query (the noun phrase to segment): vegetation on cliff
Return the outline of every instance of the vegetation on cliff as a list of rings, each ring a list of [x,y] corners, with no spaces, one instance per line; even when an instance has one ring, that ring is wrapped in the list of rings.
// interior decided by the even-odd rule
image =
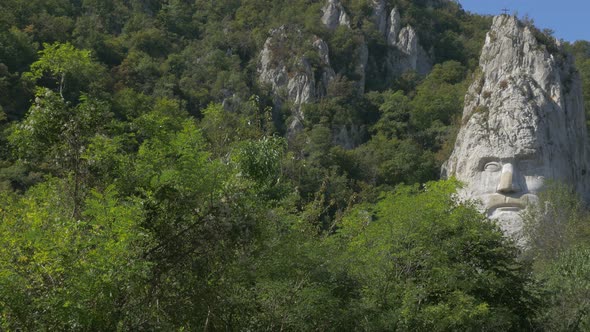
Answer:
[[[403,24],[413,26],[435,66],[424,78],[411,71],[397,77],[383,77],[380,66],[387,53],[386,42],[371,20],[371,0],[342,0],[351,17],[351,28],[325,29],[320,20],[323,1],[294,0],[168,0],[3,0],[0,4],[0,306],[0,330],[206,330],[436,330],[584,330],[589,325],[587,286],[590,281],[586,224],[590,219],[582,208],[567,221],[568,245],[546,245],[547,233],[534,233],[538,242],[526,257],[469,203],[457,203],[453,198],[459,183],[439,180],[439,168],[451,152],[468,84],[474,78],[481,46],[492,19],[464,12],[456,2],[392,0],[386,3],[399,8]],[[326,41],[336,76],[322,99],[304,106],[304,130],[287,139],[285,124],[290,107],[274,108],[271,90],[257,79],[258,57],[270,30],[284,25],[297,26],[307,36],[317,36]],[[565,46],[574,53],[585,85],[586,103],[590,102],[590,43],[580,42]],[[359,93],[357,72],[351,62],[364,42],[369,50],[364,93]],[[339,145],[336,136],[354,123],[359,139],[352,148]],[[562,190],[563,204],[578,204]],[[531,225],[546,218],[531,214]],[[306,48],[312,66],[319,63]]]

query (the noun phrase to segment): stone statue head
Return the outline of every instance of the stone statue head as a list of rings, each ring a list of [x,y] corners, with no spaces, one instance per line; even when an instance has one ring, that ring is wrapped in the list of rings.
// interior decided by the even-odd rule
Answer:
[[[520,212],[529,204],[534,204],[547,178],[571,184],[582,194],[588,193],[588,146],[580,81],[569,57],[565,53],[552,54],[545,45],[539,43],[530,28],[518,22],[516,18],[506,15],[495,17],[492,28],[487,37],[480,60],[480,70],[468,91],[460,130],[451,156],[442,169],[443,176],[448,177],[454,176],[466,185],[461,192],[462,197],[479,200],[483,211],[492,219],[496,219],[507,234],[518,236],[521,226]]]

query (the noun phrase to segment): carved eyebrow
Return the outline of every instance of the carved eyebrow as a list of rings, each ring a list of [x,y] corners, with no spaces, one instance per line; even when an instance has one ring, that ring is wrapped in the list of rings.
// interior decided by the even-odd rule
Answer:
[[[491,162],[485,163],[480,169],[481,171],[496,172],[502,169],[502,165],[500,162],[492,161]]]
[[[501,158],[495,157],[482,157],[477,164],[477,167],[481,169],[482,168],[487,164],[491,162],[501,163]]]

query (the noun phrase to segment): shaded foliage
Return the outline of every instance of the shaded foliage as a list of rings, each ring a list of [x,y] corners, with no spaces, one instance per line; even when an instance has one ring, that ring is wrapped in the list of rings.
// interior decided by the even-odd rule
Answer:
[[[352,24],[329,32],[319,21],[324,1],[294,0],[147,1],[143,0],[3,0],[0,4],[0,312],[1,330],[189,331],[240,330],[344,331],[359,330],[557,330],[588,329],[587,215],[583,207],[561,190],[550,211],[531,210],[531,261],[517,259],[517,249],[468,202],[455,201],[457,182],[437,181],[440,165],[452,146],[468,81],[478,64],[479,51],[491,18],[468,14],[456,2],[431,0],[389,0],[386,6],[400,9],[403,25],[412,24],[435,67],[423,77],[413,72],[388,76],[381,69],[390,49],[374,24],[370,0],[342,0]],[[271,29],[286,25],[301,30],[301,36],[275,47],[286,58],[303,53],[316,73],[322,61],[306,42],[320,36],[330,47],[329,61],[336,75],[317,100],[302,106],[304,130],[284,138],[290,104],[274,110],[273,95],[258,80],[259,54]],[[587,93],[590,53],[587,41],[565,46],[574,52]],[[369,48],[365,87],[359,85],[363,43]]]

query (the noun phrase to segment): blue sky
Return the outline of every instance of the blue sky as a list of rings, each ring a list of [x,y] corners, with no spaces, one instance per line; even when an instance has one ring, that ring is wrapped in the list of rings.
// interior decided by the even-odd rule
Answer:
[[[517,12],[519,17],[527,15],[534,20],[536,26],[541,29],[548,28],[554,30],[554,36],[571,42],[577,40],[590,40],[590,0],[561,0],[557,1],[543,0],[459,0],[463,8],[468,11],[481,14],[490,14],[494,15],[502,13],[501,9],[506,8],[510,9],[510,13]]]

